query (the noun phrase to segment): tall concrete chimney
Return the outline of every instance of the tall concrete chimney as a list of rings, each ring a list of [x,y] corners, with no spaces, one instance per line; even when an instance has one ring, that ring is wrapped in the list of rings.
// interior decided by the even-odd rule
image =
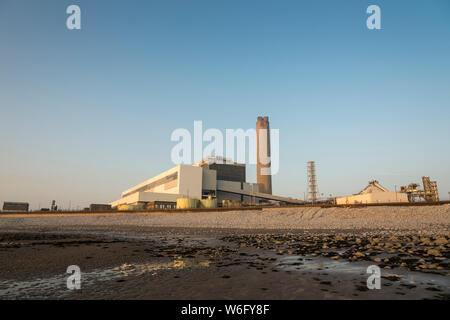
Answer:
[[[257,182],[259,185],[259,192],[265,193],[272,194],[272,182],[270,168],[271,170],[271,162],[267,163],[263,159],[270,157],[270,135],[269,120],[267,116],[265,117],[258,117],[256,125],[257,141]],[[261,155],[262,159],[260,161]]]

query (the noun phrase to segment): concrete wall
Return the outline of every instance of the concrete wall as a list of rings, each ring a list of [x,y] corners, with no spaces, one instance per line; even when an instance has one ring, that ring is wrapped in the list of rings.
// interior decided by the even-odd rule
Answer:
[[[147,192],[138,192],[128,196],[120,199],[110,203],[110,204],[113,208],[116,207],[121,204],[131,204],[139,202],[143,202],[162,201],[176,202],[176,199],[180,197],[180,195],[178,194],[161,193]]]
[[[408,198],[406,193],[394,192],[375,192],[373,193],[369,193],[357,195],[348,196],[344,197],[340,197],[335,200],[338,205],[353,204],[362,203],[364,204],[369,203],[387,203],[404,202],[408,202]]]
[[[241,182],[229,181],[221,180],[217,180],[217,186],[218,188],[222,187],[231,188],[235,190],[241,190]]]
[[[259,185],[256,183],[244,183],[242,189],[249,192],[255,193],[259,192]],[[242,200],[248,203],[256,203],[260,200],[259,199],[254,197],[248,196],[244,196]]]
[[[237,194],[220,191],[217,191],[216,196],[218,205],[222,203],[222,200],[232,200],[241,201],[241,195]]]
[[[137,190],[151,183],[159,180],[164,178],[165,177],[178,172],[179,174],[180,166],[177,166],[173,168],[168,170],[137,185],[133,187],[126,190],[122,193],[122,197],[125,195]],[[169,189],[165,189],[164,185],[158,187],[151,191],[154,192],[174,193],[178,193],[178,182],[177,185]],[[178,174],[178,179],[180,179],[180,177]]]
[[[121,199],[110,203],[113,207],[122,204],[128,204],[141,201],[145,202],[152,201],[176,201],[177,198],[189,196],[191,198],[201,199],[202,193],[202,181],[203,169],[200,167],[196,167],[188,165],[179,165],[143,182],[123,192]],[[146,186],[153,183],[174,175],[175,173],[177,175],[177,179],[168,181],[151,189],[142,191],[141,189]],[[208,183],[212,183],[209,179]]]
[[[217,173],[216,170],[210,170],[206,168],[203,168],[202,177],[202,188],[203,190],[207,190],[216,191],[217,181],[217,176],[216,178]]]
[[[202,198],[202,186],[203,170],[201,167],[197,167],[188,165],[179,165],[179,174],[178,193],[183,196],[191,198],[200,199]]]
[[[211,170],[217,170],[217,180],[235,181],[240,182],[245,182],[246,178],[246,169],[245,164],[240,164],[236,163],[230,164],[223,164],[215,163],[203,166]]]
[[[175,174],[178,174],[178,179],[156,187],[150,190],[143,192],[164,193],[187,195],[188,193],[190,198],[191,197],[201,198],[202,178],[202,168],[188,165],[179,165],[143,182],[127,190],[122,193],[122,197],[126,196],[126,195],[135,191],[141,192],[138,190],[153,182],[163,179],[168,176]]]
[[[134,203],[139,201],[139,193],[135,193],[126,197],[123,197],[118,200],[109,203],[113,208],[116,207],[121,204],[129,204]]]
[[[244,190],[250,192],[255,192],[255,193],[259,192],[259,185],[252,183],[243,183],[231,181],[217,180],[217,188],[224,187],[239,192],[240,190]],[[222,200],[235,200],[244,201],[249,203],[253,201],[254,202],[258,199],[252,199],[252,197],[248,196],[231,193],[230,192],[218,191],[217,194],[218,203],[221,203]]]

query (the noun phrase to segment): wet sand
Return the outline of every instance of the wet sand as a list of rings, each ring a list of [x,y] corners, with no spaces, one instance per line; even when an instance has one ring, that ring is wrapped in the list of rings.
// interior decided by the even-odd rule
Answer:
[[[68,227],[56,229],[41,227],[0,230],[0,299],[448,299],[450,294],[449,246],[447,234],[425,236],[419,232],[397,232],[378,230],[260,230],[119,226],[112,228],[108,226],[92,226],[81,229]],[[67,275],[66,270],[69,265],[78,265],[82,271],[81,290],[68,290],[66,286]],[[367,290],[367,267],[374,264],[380,266],[382,274],[380,290]]]

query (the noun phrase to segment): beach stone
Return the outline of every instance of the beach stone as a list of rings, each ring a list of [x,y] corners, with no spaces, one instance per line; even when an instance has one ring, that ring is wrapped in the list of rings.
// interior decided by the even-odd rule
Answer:
[[[424,237],[426,238],[422,238],[421,240],[421,244],[424,245],[431,245],[433,244],[430,239],[431,238]]]
[[[440,254],[439,250],[435,249],[429,249],[427,252],[428,255],[439,256],[441,256],[441,252]]]
[[[434,241],[435,246],[436,245],[446,245],[448,244],[448,240],[446,238],[442,237],[438,238]]]
[[[383,275],[382,278],[385,278],[392,281],[398,281],[404,276],[397,274],[385,274],[387,275]]]

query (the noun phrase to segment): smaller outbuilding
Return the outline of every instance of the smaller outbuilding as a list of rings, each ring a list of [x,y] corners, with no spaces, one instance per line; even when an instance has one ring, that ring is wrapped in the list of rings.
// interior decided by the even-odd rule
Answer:
[[[94,212],[111,211],[112,211],[112,208],[110,204],[90,204],[89,211]]]
[[[357,204],[362,204],[385,203],[400,203],[409,202],[408,197],[406,193],[398,192],[392,192],[387,189],[379,184],[377,180],[371,180],[366,188],[365,188],[359,193],[354,195],[341,197],[336,198],[336,205]]]
[[[29,203],[19,202],[4,202],[3,207],[3,211],[8,212],[28,212],[29,210]]]

